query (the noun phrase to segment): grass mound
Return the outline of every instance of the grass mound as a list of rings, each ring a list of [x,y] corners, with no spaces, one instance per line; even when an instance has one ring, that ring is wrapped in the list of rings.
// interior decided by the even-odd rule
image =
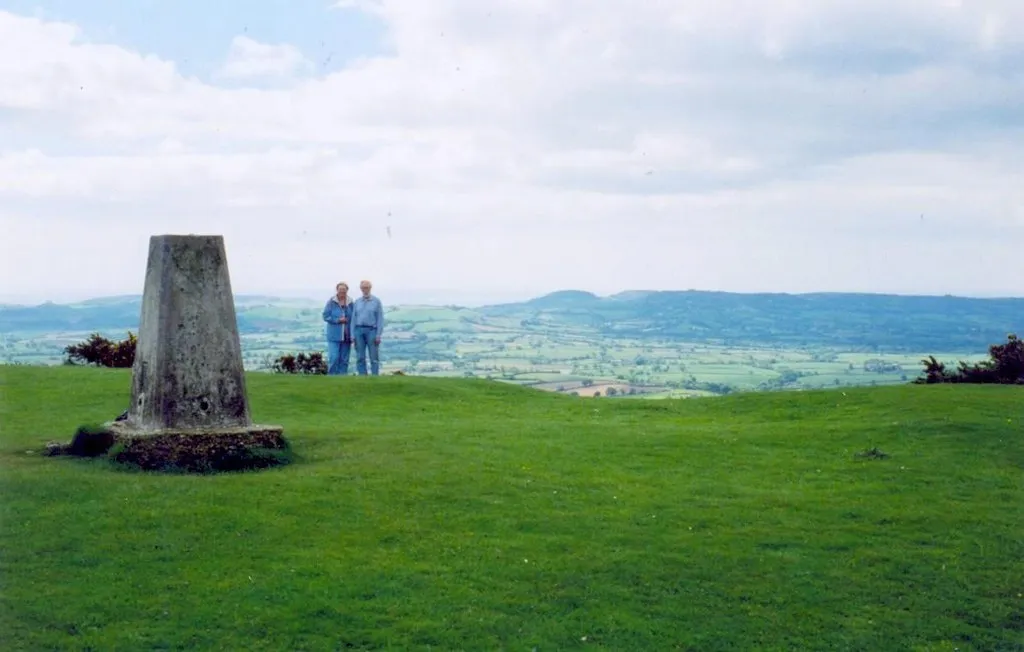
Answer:
[[[256,422],[282,424],[302,462],[258,473],[197,475],[110,473],[104,463],[55,463],[38,455],[38,432],[65,432],[118,411],[130,389],[130,374],[119,370],[5,368],[0,421],[0,649],[232,649],[259,650],[384,649],[547,649],[1024,650],[1024,395],[1021,388],[925,385],[666,401],[580,399],[482,381],[389,377],[349,379],[252,375],[247,380]]]

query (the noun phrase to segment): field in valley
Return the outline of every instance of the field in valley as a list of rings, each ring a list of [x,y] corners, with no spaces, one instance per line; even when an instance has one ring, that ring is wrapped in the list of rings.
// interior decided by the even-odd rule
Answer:
[[[407,374],[431,377],[473,377],[494,379],[554,392],[654,398],[696,396],[757,389],[806,389],[906,383],[921,374],[921,360],[931,354],[952,364],[959,360],[974,361],[986,358],[986,350],[964,351],[875,352],[834,345],[783,346],[769,343],[723,343],[632,337],[598,327],[524,319],[521,315],[503,316],[466,308],[401,306],[389,310],[381,355],[385,373],[400,370]],[[281,354],[324,350],[319,312],[310,302],[243,304],[238,313],[250,328],[241,334],[245,367],[253,371],[269,371],[274,359]],[[8,363],[59,364],[63,347],[88,337],[88,330],[69,330],[60,332],[10,332],[3,335],[0,353]],[[105,336],[122,339],[127,333],[107,330]]]

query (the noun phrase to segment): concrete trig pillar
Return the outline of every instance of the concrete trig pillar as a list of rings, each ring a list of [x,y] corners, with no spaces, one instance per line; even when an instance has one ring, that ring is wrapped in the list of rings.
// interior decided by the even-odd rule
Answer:
[[[119,435],[245,434],[280,435],[281,428],[274,426],[254,426],[250,416],[236,315],[223,237],[214,235],[160,235],[151,237],[150,242],[135,360],[132,372],[131,402],[126,420],[111,424]]]

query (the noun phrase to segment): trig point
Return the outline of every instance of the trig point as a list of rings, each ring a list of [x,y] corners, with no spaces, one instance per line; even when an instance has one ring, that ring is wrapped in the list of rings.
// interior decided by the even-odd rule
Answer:
[[[248,404],[237,322],[223,237],[214,235],[157,235],[150,240],[136,352],[132,374],[131,402],[125,420],[109,424],[117,439],[129,448],[137,446],[180,449],[195,444],[202,448],[241,447],[283,448],[282,427],[252,424]]]

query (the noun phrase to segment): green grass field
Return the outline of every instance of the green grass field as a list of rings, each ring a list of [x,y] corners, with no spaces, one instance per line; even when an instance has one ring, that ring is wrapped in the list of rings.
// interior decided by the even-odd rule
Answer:
[[[199,477],[117,471],[104,461],[41,457],[36,451],[49,439],[67,440],[79,424],[109,419],[125,408],[131,374],[117,369],[4,367],[0,369],[0,650],[428,650],[1024,650],[1024,395],[1020,387],[908,386],[737,395],[719,398],[647,401],[585,399],[481,380],[386,377],[346,379],[249,374],[249,393],[256,422],[283,424],[298,456],[294,464],[267,472]],[[856,454],[876,446],[891,456],[885,459],[862,459]]]

